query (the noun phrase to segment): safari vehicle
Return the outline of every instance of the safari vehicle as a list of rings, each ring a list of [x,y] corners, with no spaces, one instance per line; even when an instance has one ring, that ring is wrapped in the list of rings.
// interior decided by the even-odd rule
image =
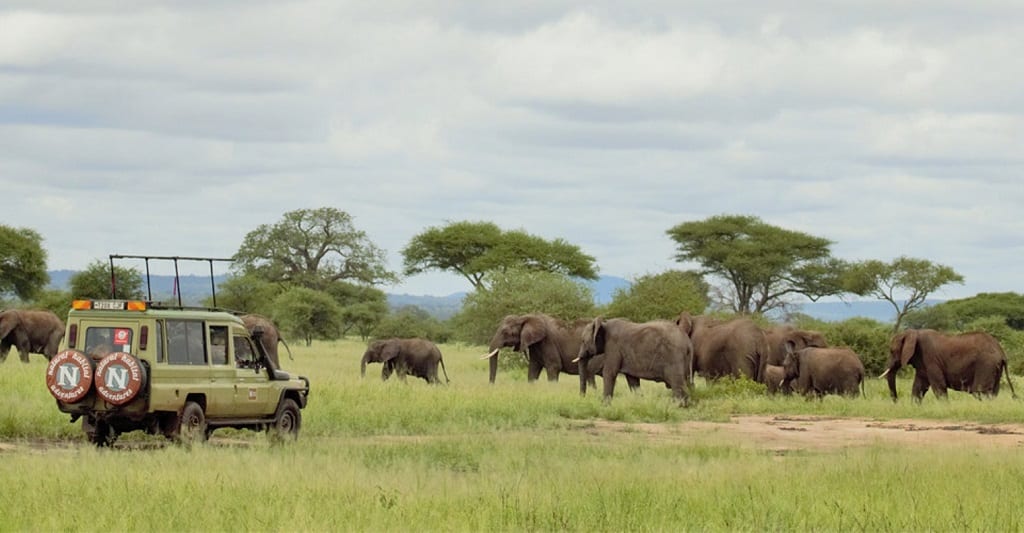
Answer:
[[[226,427],[268,431],[273,437],[296,438],[301,425],[301,410],[306,406],[310,388],[307,377],[293,376],[276,367],[265,352],[258,329],[250,333],[236,314],[215,308],[182,307],[178,305],[159,304],[148,300],[75,300],[67,318],[64,349],[51,360],[47,368],[46,383],[60,410],[71,415],[71,422],[81,419],[82,427],[91,442],[103,447],[112,444],[120,433],[138,430],[188,442],[206,439],[215,429]]]

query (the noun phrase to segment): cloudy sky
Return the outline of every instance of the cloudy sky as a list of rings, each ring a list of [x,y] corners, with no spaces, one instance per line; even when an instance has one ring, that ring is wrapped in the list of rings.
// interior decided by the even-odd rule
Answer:
[[[851,260],[920,257],[951,266],[966,279],[934,296],[953,299],[987,291],[1020,291],[1024,231],[1024,6],[1014,1],[688,1],[574,2],[312,1],[6,0],[0,4],[0,177],[6,202],[0,222],[41,232],[52,269],[78,269],[110,253],[229,257],[248,232],[292,210],[328,206],[347,211],[400,271],[400,251],[417,232],[452,221],[485,220],[552,239],[565,238],[596,258],[602,274],[630,277],[677,267],[668,227],[722,213],[755,215],[772,224],[831,239],[835,256]],[[385,291],[443,295],[471,288],[462,278],[440,274],[411,277]]]

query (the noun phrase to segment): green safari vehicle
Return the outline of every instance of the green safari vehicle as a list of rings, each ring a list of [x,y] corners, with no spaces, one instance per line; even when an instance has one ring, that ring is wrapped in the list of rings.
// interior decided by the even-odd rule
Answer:
[[[99,446],[110,446],[121,433],[137,430],[187,442],[205,440],[215,429],[226,427],[268,431],[273,437],[296,438],[301,425],[301,410],[306,407],[310,388],[309,379],[282,371],[267,356],[258,329],[250,333],[236,314],[219,309],[159,305],[145,300],[75,300],[68,315],[63,349],[47,365],[46,383],[60,410],[71,415],[71,423],[79,419],[89,440]]]

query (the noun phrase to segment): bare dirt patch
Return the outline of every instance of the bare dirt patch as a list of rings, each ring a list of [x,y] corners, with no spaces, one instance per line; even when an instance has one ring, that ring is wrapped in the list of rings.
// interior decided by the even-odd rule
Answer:
[[[1024,446],[1024,425],[1010,424],[951,423],[947,421],[909,420],[902,419],[882,421],[870,419],[780,415],[776,416],[735,416],[727,423],[709,422],[687,422],[676,424],[639,424],[603,421],[595,421],[591,427],[594,432],[641,432],[654,439],[697,441],[734,442],[741,446],[780,452],[802,450],[815,451],[881,444],[905,444],[917,446],[933,446],[983,448],[1016,448]]]

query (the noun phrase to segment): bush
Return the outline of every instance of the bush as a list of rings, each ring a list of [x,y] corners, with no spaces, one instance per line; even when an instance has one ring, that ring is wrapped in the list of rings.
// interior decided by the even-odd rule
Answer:
[[[892,335],[890,326],[872,319],[860,317],[855,317],[844,321],[831,323],[823,322],[817,324],[817,328],[826,338],[830,346],[849,347],[859,356],[864,365],[868,376],[876,376],[885,371],[889,356],[889,346]]]
[[[405,306],[396,310],[384,318],[373,330],[372,335],[374,339],[397,338],[409,338],[418,337],[428,339],[436,343],[447,343],[451,337],[451,332],[449,327],[431,316],[424,310],[415,306]]]
[[[657,319],[673,319],[683,310],[695,315],[702,314],[709,304],[709,287],[699,273],[686,271],[670,270],[659,274],[642,276],[626,289],[616,289],[612,301],[604,312],[605,316],[625,318],[635,322],[644,322]]]

